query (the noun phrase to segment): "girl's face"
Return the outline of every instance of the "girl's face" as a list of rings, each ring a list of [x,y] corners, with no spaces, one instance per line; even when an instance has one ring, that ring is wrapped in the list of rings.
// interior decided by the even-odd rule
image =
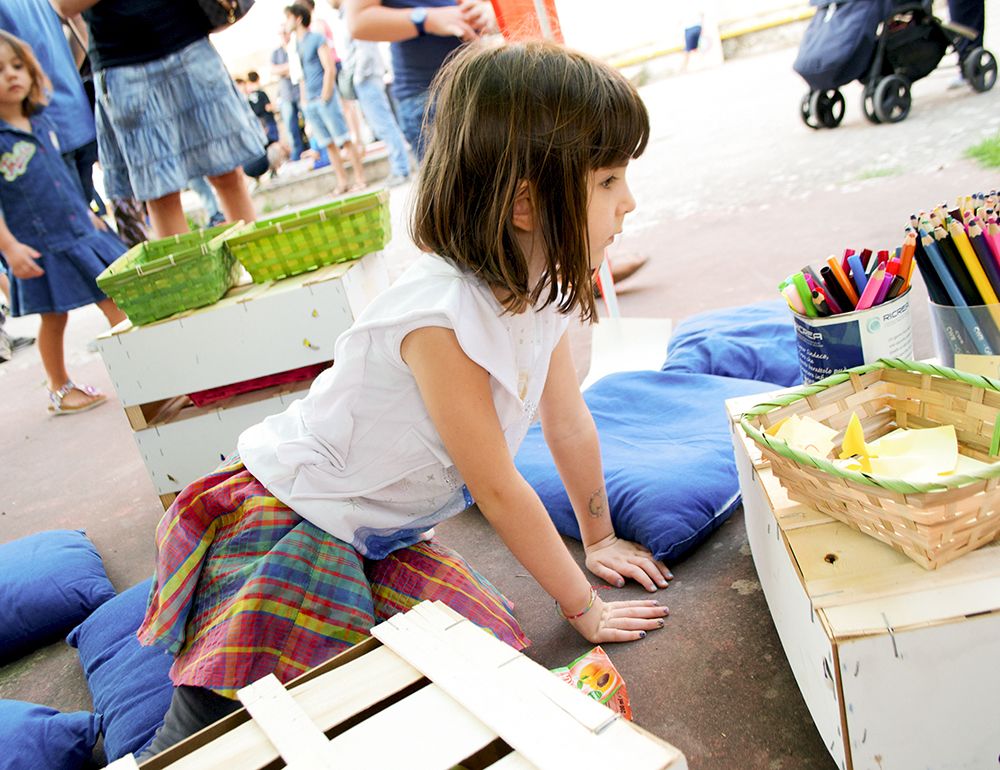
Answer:
[[[28,69],[10,46],[5,44],[0,44],[0,104],[8,106],[21,105],[27,97],[32,85],[32,80]]]
[[[605,251],[614,240],[614,236],[622,232],[624,216],[635,209],[636,204],[625,178],[627,164],[620,166],[598,169],[590,173],[590,192],[587,213],[588,235],[590,247],[591,269],[596,270],[604,259]]]

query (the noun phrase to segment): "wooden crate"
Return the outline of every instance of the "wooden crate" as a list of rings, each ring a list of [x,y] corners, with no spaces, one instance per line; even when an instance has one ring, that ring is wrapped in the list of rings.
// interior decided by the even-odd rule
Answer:
[[[466,769],[525,770],[529,768],[588,770],[686,770],[687,762],[679,750],[625,720],[438,602],[426,602],[373,628],[371,638],[291,682],[285,689],[272,674],[238,692],[244,708],[141,765],[142,770],[196,770],[282,768],[317,770],[321,768],[444,770],[460,765]],[[130,755],[108,766],[116,770],[140,767]]]
[[[887,545],[805,505],[790,500],[756,445],[738,426],[741,412],[768,398],[763,394],[726,402],[733,422],[733,438],[748,537],[761,585],[790,666],[818,730],[837,766],[845,770],[912,770],[916,768],[995,768],[1000,750],[1000,668],[995,663],[1000,644],[1000,541],[990,544],[930,572]]]
[[[262,284],[240,284],[214,305],[185,312],[146,326],[134,327],[126,323],[99,337],[98,346],[158,495],[165,505],[187,484],[212,469],[235,449],[237,436],[248,427],[305,395],[309,383],[296,383],[245,394],[201,408],[195,407],[186,394],[333,360],[334,343],[375,295],[388,286],[388,275],[383,254],[373,253],[353,262],[334,265],[279,281]]]

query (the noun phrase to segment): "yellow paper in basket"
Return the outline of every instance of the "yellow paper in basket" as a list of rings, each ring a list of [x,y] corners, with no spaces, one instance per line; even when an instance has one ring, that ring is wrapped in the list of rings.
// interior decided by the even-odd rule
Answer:
[[[917,483],[931,483],[940,481],[942,476],[954,474],[959,458],[957,438],[954,426],[944,425],[933,428],[919,429],[899,429],[873,442],[869,447],[875,456],[871,461],[872,472],[879,475]]]
[[[852,412],[850,420],[845,432],[840,459],[845,460],[849,458],[857,457],[857,462],[863,472],[871,472],[870,450],[864,439],[864,432],[857,414]]]
[[[793,415],[778,424],[778,428],[772,435],[786,442],[789,446],[822,458],[827,458],[835,446],[834,438],[836,434],[835,430],[807,416],[803,417]]]

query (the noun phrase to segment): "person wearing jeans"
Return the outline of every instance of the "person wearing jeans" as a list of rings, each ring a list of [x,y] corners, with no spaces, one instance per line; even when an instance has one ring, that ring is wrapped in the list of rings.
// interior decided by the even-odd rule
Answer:
[[[348,36],[343,66],[352,79],[353,88],[365,118],[375,135],[385,143],[389,151],[390,175],[385,184],[391,187],[405,182],[409,175],[410,163],[406,140],[393,113],[386,94],[384,82],[385,68],[376,43],[369,41],[358,41]],[[343,0],[330,0],[330,4],[339,11]]]
[[[394,75],[392,95],[396,103],[399,125],[418,158],[422,159],[425,139],[421,133],[430,83],[448,56],[463,43],[477,39],[482,35],[496,31],[496,21],[491,3],[485,0],[359,0],[342,0],[351,36],[356,40],[389,41]]]

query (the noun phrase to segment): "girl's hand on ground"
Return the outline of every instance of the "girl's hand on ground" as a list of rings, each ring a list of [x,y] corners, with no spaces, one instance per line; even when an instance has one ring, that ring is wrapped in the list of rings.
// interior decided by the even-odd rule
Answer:
[[[632,578],[642,585],[646,590],[651,592],[661,588],[666,588],[673,575],[663,563],[654,559],[649,550],[633,542],[619,539],[613,534],[585,548],[587,568],[597,577],[616,587],[623,587],[626,579]]]
[[[478,39],[479,35],[476,29],[467,22],[462,11],[459,6],[428,7],[424,28],[427,34],[445,37],[457,37],[466,42]]]
[[[41,256],[39,252],[27,245],[16,241],[11,247],[3,249],[3,253],[14,276],[20,279],[25,280],[39,277],[44,275],[44,270],[35,262]]]
[[[580,617],[567,621],[588,641],[595,644],[634,641],[644,638],[647,632],[663,627],[665,618],[669,613],[668,608],[660,604],[655,600],[643,600],[612,602],[604,602],[597,596],[592,607]]]
[[[91,220],[97,230],[108,231],[108,227],[107,223],[96,214],[93,211],[89,212]]]

